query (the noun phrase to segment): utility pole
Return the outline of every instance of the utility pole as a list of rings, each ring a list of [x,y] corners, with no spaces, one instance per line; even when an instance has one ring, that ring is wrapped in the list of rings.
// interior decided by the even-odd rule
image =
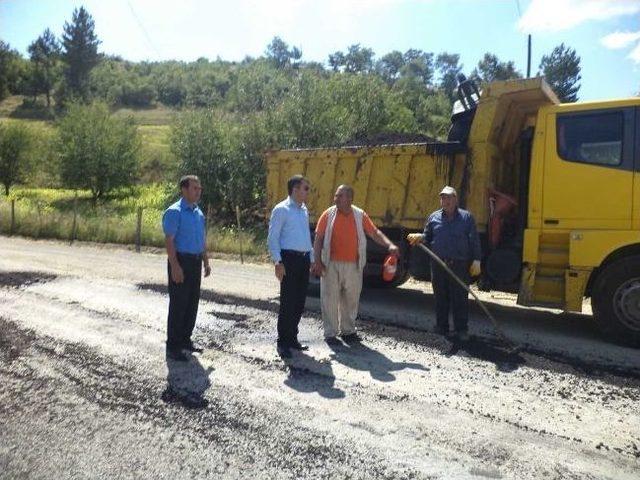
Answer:
[[[528,46],[527,65],[527,78],[530,78],[531,74],[531,43],[532,39],[531,38],[531,34],[529,34],[528,37]]]

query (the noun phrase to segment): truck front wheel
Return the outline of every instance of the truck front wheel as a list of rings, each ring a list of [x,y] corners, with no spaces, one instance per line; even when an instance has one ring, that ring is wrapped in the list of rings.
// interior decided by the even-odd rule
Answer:
[[[598,276],[594,284],[592,292],[593,309],[595,320],[600,329],[620,342],[635,346],[640,346],[640,255],[636,255],[617,260],[605,266]]]

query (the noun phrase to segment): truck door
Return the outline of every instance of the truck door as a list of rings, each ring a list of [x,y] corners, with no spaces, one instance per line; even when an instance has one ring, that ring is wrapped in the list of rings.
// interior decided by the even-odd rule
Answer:
[[[543,207],[543,229],[601,229],[622,230],[631,228],[632,208],[635,109],[626,107],[562,113],[548,113],[546,120],[546,142],[544,166]]]

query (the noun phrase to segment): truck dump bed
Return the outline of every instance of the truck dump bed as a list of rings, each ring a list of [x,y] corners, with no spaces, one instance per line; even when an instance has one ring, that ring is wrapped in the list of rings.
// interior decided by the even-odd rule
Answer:
[[[273,151],[267,154],[267,203],[269,210],[287,195],[286,188],[287,178],[300,172],[310,180],[311,186],[308,204],[311,220],[315,222],[324,209],[332,205],[335,188],[342,183],[351,185],[355,191],[354,204],[364,208],[377,226],[400,227],[407,229],[419,229],[423,227],[426,213],[438,208],[438,193],[449,180],[450,162],[447,156],[438,157],[427,152],[432,144],[418,143],[375,146]],[[454,160],[462,166],[464,158],[461,154]],[[452,183],[459,184],[459,179],[454,178]],[[462,168],[458,168],[459,174],[462,175]]]

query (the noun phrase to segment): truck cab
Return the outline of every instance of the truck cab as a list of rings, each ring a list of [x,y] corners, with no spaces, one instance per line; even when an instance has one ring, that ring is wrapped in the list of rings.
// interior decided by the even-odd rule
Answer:
[[[595,318],[601,328],[611,334],[637,343],[640,336],[640,185],[640,98],[612,101],[554,105],[541,108],[538,113],[532,145],[527,218],[527,227],[524,233],[523,268],[518,300],[520,304],[558,307],[568,311],[582,311],[583,297],[591,297]]]

